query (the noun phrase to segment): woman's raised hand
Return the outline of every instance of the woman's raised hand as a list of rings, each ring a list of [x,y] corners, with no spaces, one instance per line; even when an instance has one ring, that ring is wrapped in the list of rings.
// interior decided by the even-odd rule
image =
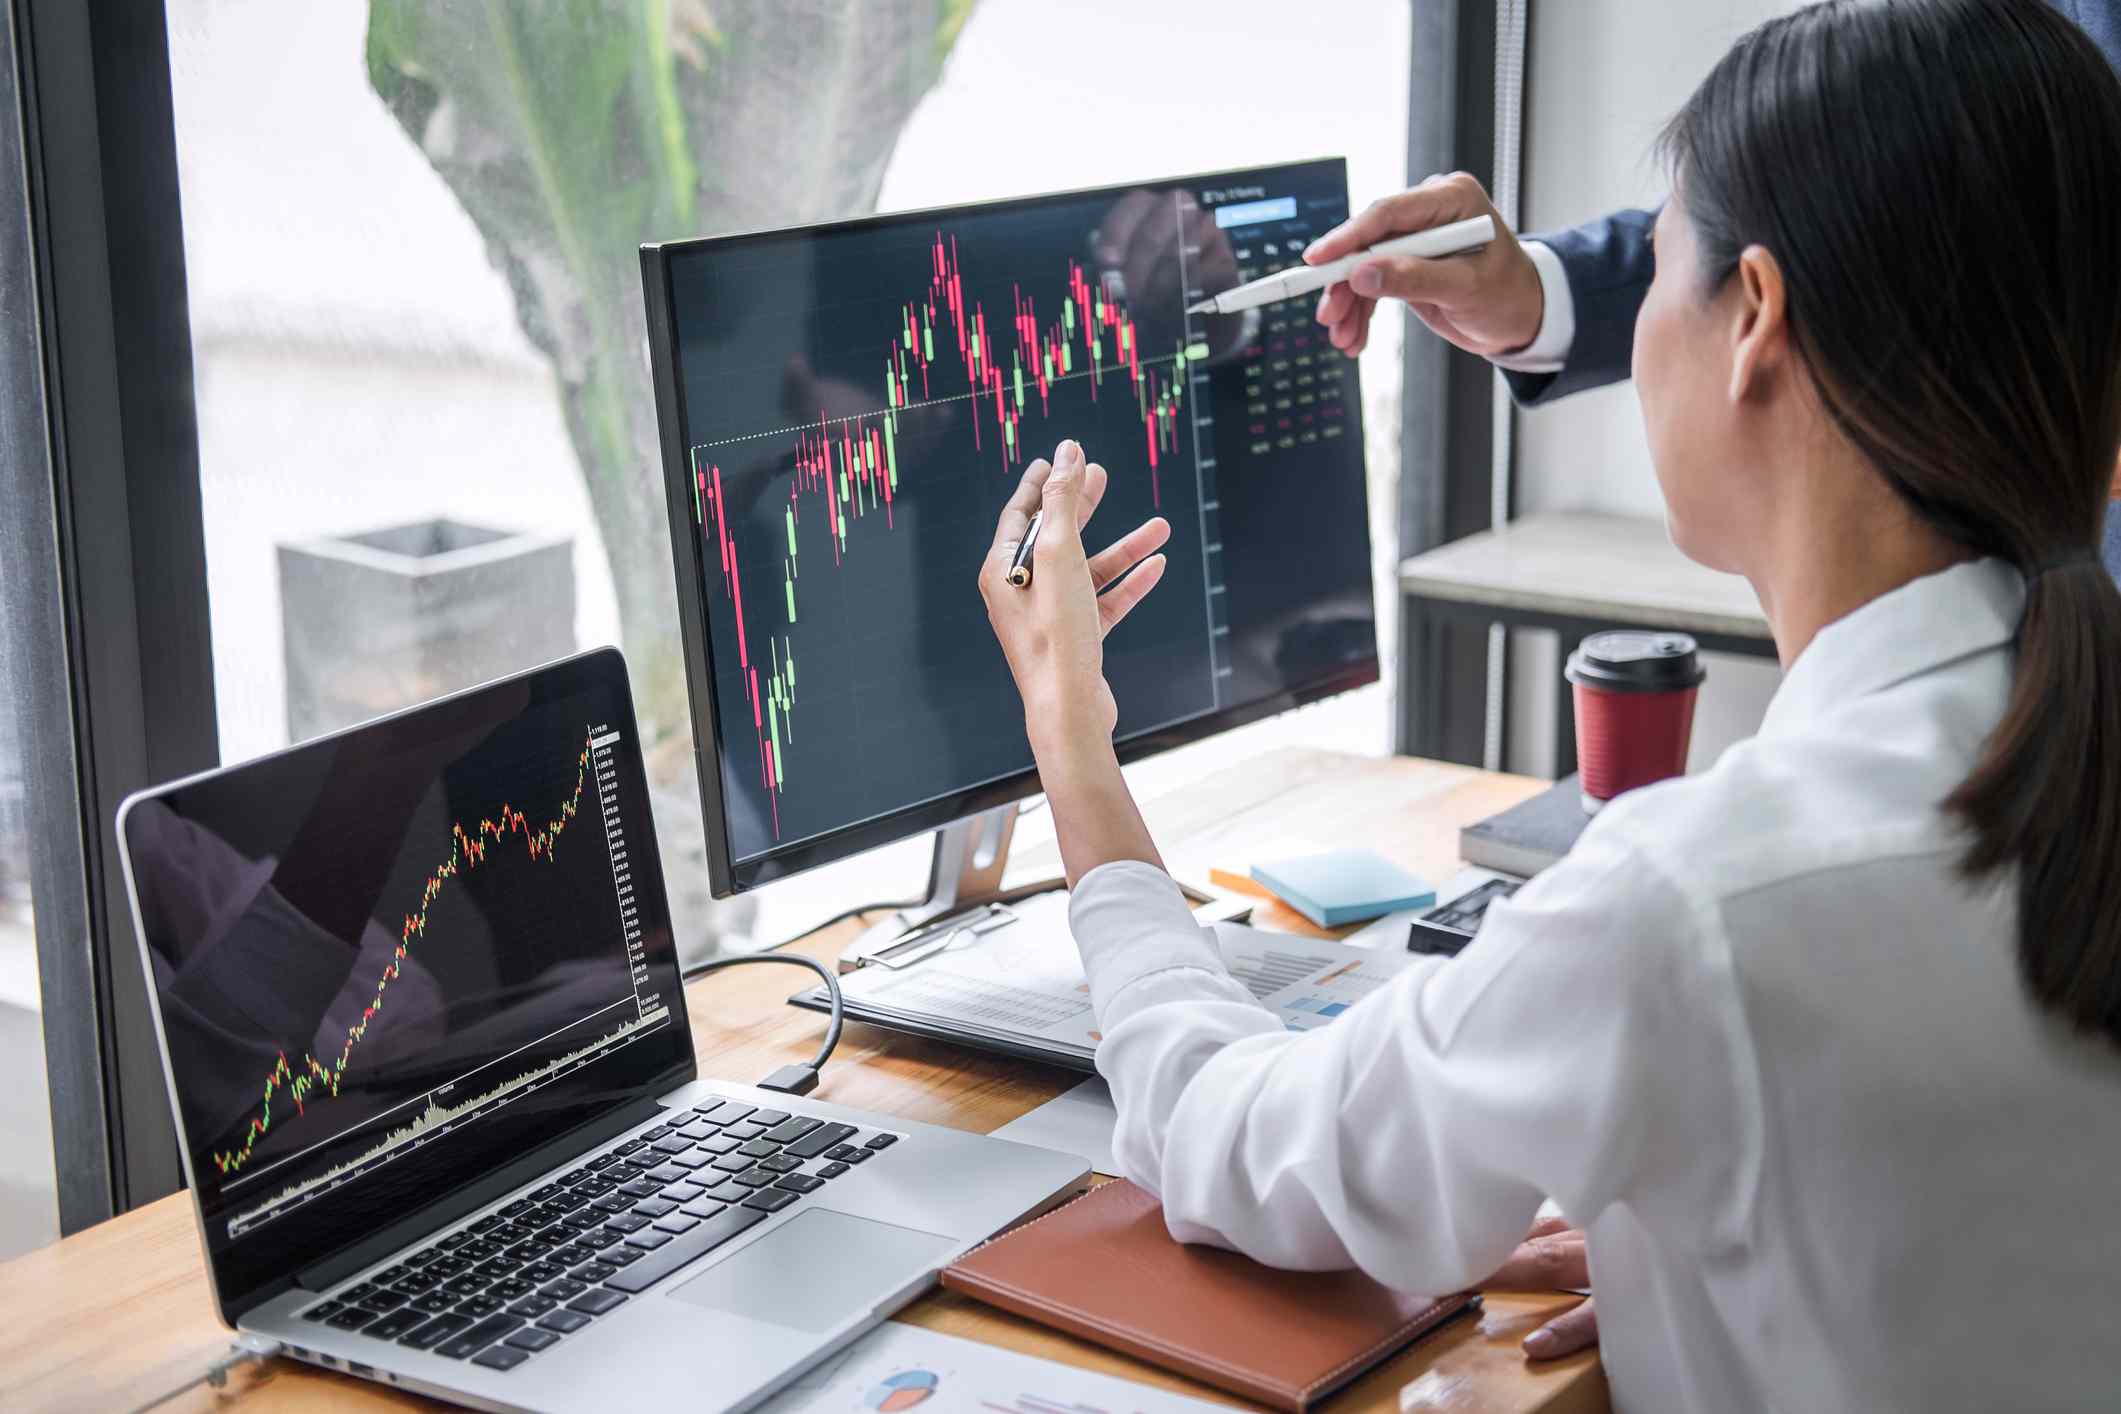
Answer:
[[[1094,556],[1086,555],[1081,534],[1105,493],[1108,475],[1101,466],[1087,463],[1080,445],[1065,439],[1051,461],[1033,461],[1004,508],[978,580],[988,614],[1025,704],[1027,728],[1035,753],[1086,740],[1108,741],[1116,722],[1116,705],[1102,672],[1102,639],[1155,587],[1166,565],[1156,551],[1169,539],[1170,527],[1161,517],[1152,518]],[[1021,588],[1007,582],[1007,571],[1035,510],[1045,513],[1031,556],[1032,582]]]

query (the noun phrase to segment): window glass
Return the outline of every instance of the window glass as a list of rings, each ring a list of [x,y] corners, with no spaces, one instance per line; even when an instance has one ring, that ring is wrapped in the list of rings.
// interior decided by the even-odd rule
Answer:
[[[25,744],[20,729],[21,633],[27,626],[26,607],[17,597],[33,588],[17,576],[0,580],[0,1068],[12,1081],[0,1090],[0,1260],[28,1251],[58,1237],[56,1188],[30,875]]]
[[[1404,0],[1348,0],[1324,26],[1258,0],[1050,5],[1037,0],[616,0],[495,6],[484,0],[390,0],[295,6],[280,0],[168,0],[222,756],[237,759],[553,656],[611,641],[626,648],[651,754],[651,789],[679,936],[688,952],[777,940],[849,904],[918,890],[926,845],[912,841],[725,905],[708,900],[634,250],[641,241],[1344,152],[1357,201],[1403,184],[1408,23]],[[1390,564],[1397,467],[1398,323],[1380,320],[1364,365],[1379,566]],[[1374,691],[1176,754],[1200,764],[1296,739],[1379,750],[1385,735],[1382,693]],[[1138,767],[1152,787],[1200,768],[1165,759]]]

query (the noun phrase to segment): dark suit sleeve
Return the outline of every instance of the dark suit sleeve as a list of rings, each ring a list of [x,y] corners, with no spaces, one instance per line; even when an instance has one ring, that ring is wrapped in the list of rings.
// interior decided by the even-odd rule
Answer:
[[[2121,4],[2114,0],[2055,0],[2055,7],[2081,27],[2101,50],[2112,66],[2121,71]]]
[[[1559,258],[1568,278],[1575,315],[1575,336],[1563,369],[1549,374],[1504,371],[1514,396],[1522,405],[1539,405],[1581,390],[1608,385],[1629,377],[1635,321],[1655,270],[1651,235],[1656,212],[1629,209],[1562,232],[1525,237],[1546,244]]]
[[[1558,255],[1570,281],[1576,324],[1575,338],[1564,367],[1557,373],[1504,372],[1516,400],[1526,406],[1541,404],[1581,390],[1607,385],[1629,376],[1635,318],[1655,270],[1650,236],[1655,212],[1623,211],[1565,231],[1527,237],[1541,241]],[[2121,0],[2052,0],[2056,8],[2083,28],[2117,70],[2121,70]],[[2121,574],[2121,547],[2109,549],[2109,556]]]
[[[1576,315],[1576,335],[1564,367],[1556,373],[1526,373],[1503,370],[1513,394],[1521,405],[1538,405],[1584,389],[1607,385],[1629,376],[1635,318],[1654,273],[1654,253],[1649,237],[1656,213],[1645,211],[1623,211],[1566,231],[1526,237],[1540,241],[1556,252],[1568,276]],[[2121,0],[2055,0],[2056,7],[2084,29],[2117,69],[2121,71]],[[2102,549],[2106,566],[2121,581],[2121,501],[2109,506]]]

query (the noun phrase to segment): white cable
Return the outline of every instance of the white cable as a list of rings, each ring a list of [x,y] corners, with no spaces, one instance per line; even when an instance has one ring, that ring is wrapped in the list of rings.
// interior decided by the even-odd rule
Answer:
[[[131,1414],[144,1414],[203,1384],[218,1390],[226,1387],[230,1373],[246,1363],[261,1362],[277,1354],[284,1348],[282,1342],[265,1336],[246,1333],[238,1337],[231,1345],[228,1353],[210,1366],[204,1373],[173,1388],[134,1409]]]

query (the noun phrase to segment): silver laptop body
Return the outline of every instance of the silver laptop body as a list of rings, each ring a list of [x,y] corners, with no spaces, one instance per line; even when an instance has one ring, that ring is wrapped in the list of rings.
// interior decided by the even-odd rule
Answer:
[[[217,1309],[231,1327],[278,1341],[290,1357],[481,1409],[598,1410],[626,1407],[747,1408],[905,1304],[957,1255],[1080,1187],[1088,1167],[1075,1157],[697,1075],[624,665],[606,648],[264,757],[135,795],[120,810],[117,833]]]

